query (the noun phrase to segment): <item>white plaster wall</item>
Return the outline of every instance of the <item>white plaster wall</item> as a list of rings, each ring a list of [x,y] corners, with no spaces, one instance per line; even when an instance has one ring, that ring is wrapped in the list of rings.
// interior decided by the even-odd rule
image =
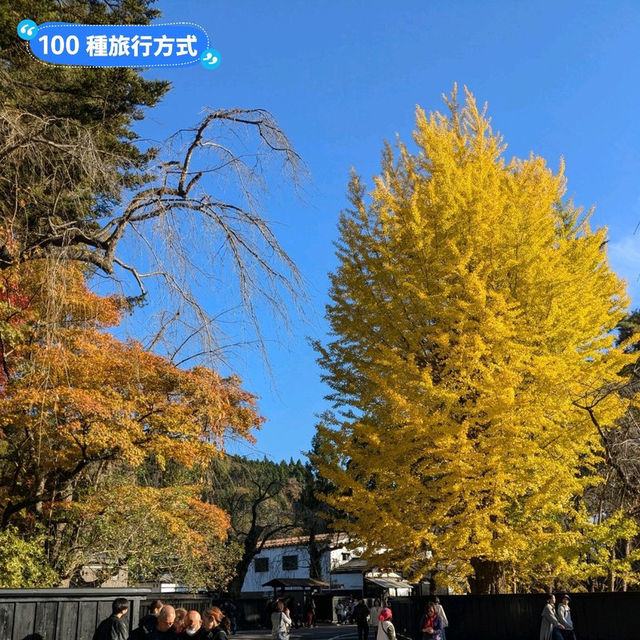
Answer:
[[[255,564],[253,560],[244,579],[242,592],[257,592],[262,591],[267,594],[272,592],[272,587],[262,587],[262,584],[276,578],[309,578],[310,561],[307,545],[292,545],[280,547],[272,547],[264,549],[255,558],[269,558],[269,568],[267,572],[255,572]],[[331,569],[346,561],[342,555],[347,553],[349,558],[353,557],[352,553],[347,551],[346,547],[341,547],[329,550],[322,553],[320,562],[321,568],[322,580],[329,583]],[[282,557],[291,555],[298,555],[298,570],[283,570]]]
[[[307,545],[290,545],[292,546],[272,547],[266,548],[254,558],[269,558],[269,567],[267,572],[255,572],[255,563],[253,560],[243,582],[242,592],[263,592],[267,594],[272,593],[272,587],[262,587],[263,583],[278,578],[309,578],[310,559]],[[354,556],[353,552],[348,551],[345,546],[323,552],[320,559],[322,580],[329,583],[331,576],[331,570],[343,563]],[[298,570],[283,570],[282,557],[290,555],[298,555]]]
[[[269,562],[269,567],[267,572],[255,572],[255,563],[253,560],[243,582],[242,592],[248,592],[264,591],[266,593],[272,593],[272,587],[262,587],[264,583],[276,578],[309,578],[309,554],[306,546],[290,546],[288,547],[276,547],[264,549],[255,558],[268,558]],[[298,566],[297,570],[283,570],[282,557],[296,555],[298,556]]]

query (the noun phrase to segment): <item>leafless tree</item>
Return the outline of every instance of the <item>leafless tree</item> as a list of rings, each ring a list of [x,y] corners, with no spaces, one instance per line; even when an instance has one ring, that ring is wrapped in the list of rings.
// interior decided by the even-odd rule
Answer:
[[[279,161],[278,171],[298,187],[305,176],[304,164],[270,113],[261,109],[222,109],[208,112],[196,127],[180,131],[163,143],[153,166],[127,166],[125,159],[109,157],[105,163],[105,151],[97,147],[91,135],[72,121],[0,108],[0,159],[8,169],[0,179],[0,192],[4,198],[0,243],[0,268],[38,259],[82,261],[98,274],[119,281],[123,293],[133,299],[162,299],[163,313],[149,347],[167,339],[169,326],[181,323],[183,330],[173,335],[172,354],[177,363],[205,353],[220,353],[220,312],[228,309],[228,293],[231,278],[238,308],[255,330],[256,341],[264,347],[257,310],[267,307],[286,323],[286,300],[300,303],[302,287],[299,271],[274,234],[260,207],[272,161]],[[198,337],[200,351],[187,355],[174,344],[189,344]],[[207,297],[220,301],[220,306],[202,302]],[[123,191],[130,197],[121,201]]]
[[[590,390],[574,400],[575,406],[586,411],[600,438],[608,468],[615,473],[617,484],[622,488],[621,504],[627,502],[635,516],[640,516],[640,425],[637,404],[637,395],[640,390],[640,381],[635,370],[632,379],[606,385],[598,389]],[[617,394],[628,401],[628,407],[624,415],[612,425],[602,423],[598,414],[598,406],[612,394]]]
[[[581,397],[574,400],[575,406],[587,412],[592,423],[598,432],[604,455],[604,461],[598,470],[602,478],[602,482],[596,483],[587,489],[584,496],[588,511],[595,522],[599,523],[621,510],[636,520],[640,520],[640,416],[637,404],[637,400],[640,384],[638,363],[627,373],[628,377],[621,378],[620,382],[604,385],[600,388],[587,390]],[[611,424],[604,423],[600,416],[599,405],[611,395],[615,394],[629,403],[623,416]],[[627,575],[618,576],[612,569],[607,579],[592,578],[589,588],[595,590],[628,590]],[[612,559],[627,559],[638,547],[640,541],[637,536],[618,540],[611,550]]]

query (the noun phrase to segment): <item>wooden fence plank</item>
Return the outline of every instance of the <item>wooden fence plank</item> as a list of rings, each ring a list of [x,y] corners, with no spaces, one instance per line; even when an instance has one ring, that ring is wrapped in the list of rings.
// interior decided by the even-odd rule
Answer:
[[[59,602],[58,617],[56,631],[56,637],[62,640],[74,640],[77,636],[78,602]]]
[[[97,603],[97,607],[96,626],[103,620],[111,615],[112,611],[112,602],[110,601],[108,602],[102,601]]]
[[[0,602],[0,638],[12,638],[15,603],[11,602]]]
[[[36,602],[18,602],[15,607],[13,631],[11,638],[14,640],[22,640],[33,633],[35,621]]]
[[[103,618],[97,616],[98,608],[98,602],[87,601],[79,603],[78,623],[77,640],[91,640],[98,624]],[[109,615],[111,612],[111,608],[110,603],[105,603],[109,605]]]
[[[56,626],[58,603],[54,602],[41,602],[37,604],[35,619],[34,634],[40,634],[43,640],[56,640]]]

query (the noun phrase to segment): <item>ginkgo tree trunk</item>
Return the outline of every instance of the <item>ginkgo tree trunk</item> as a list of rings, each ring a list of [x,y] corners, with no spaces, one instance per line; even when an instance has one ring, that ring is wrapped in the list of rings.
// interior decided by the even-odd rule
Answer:
[[[431,572],[440,585],[477,592],[498,592],[515,583],[568,578],[577,559],[581,493],[596,480],[595,467],[602,459],[599,435],[577,401],[591,391],[619,381],[618,373],[630,357],[614,344],[613,330],[628,306],[625,285],[607,265],[605,229],[591,230],[588,217],[566,200],[563,167],[555,174],[540,157],[505,160],[503,143],[469,92],[464,105],[457,104],[455,91],[447,101],[450,114],[416,112],[415,152],[400,142],[396,153],[387,145],[370,194],[354,173],[348,188],[352,207],[341,215],[337,248],[338,265],[331,277],[328,341],[316,344],[337,411],[319,427],[322,449],[315,458],[322,474],[337,487],[330,501],[347,515],[340,525],[382,565],[392,564],[417,578]],[[602,422],[611,424],[628,400],[609,393],[598,407]]]

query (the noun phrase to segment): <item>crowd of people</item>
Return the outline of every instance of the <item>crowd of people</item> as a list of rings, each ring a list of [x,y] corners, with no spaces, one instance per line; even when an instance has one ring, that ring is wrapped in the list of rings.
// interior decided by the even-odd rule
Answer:
[[[336,616],[338,624],[356,624],[358,631],[358,640],[368,640],[370,626],[374,626],[374,631],[380,623],[378,618],[383,608],[379,599],[375,600],[370,609],[362,598],[356,601],[352,596],[347,599],[338,601],[335,607]]]
[[[375,640],[396,640],[395,628],[392,621],[393,615],[390,606],[381,606],[380,600],[375,600],[373,606],[369,609],[362,598],[356,605],[352,598],[347,601],[339,601],[335,608],[338,624],[355,623],[358,627],[358,640],[367,640],[371,624],[375,627]],[[577,640],[572,619],[569,596],[565,594],[561,598],[559,604],[555,607],[556,601],[554,595],[549,595],[543,611],[539,640]],[[439,598],[435,596],[426,606],[419,623],[420,640],[446,640],[446,632],[449,622]]]
[[[231,601],[225,601],[221,607],[213,606],[205,610],[203,614],[195,610],[190,611],[163,604],[159,599],[151,602],[149,613],[142,618],[137,628],[129,634],[122,618],[128,613],[129,603],[126,598],[116,598],[112,604],[112,615],[99,623],[92,640],[228,640],[236,631],[236,609]],[[351,598],[337,602],[335,608],[338,624],[357,624],[358,640],[368,640],[372,626],[375,640],[397,640],[391,608],[377,599],[369,609],[364,599],[355,600]],[[294,598],[269,601],[266,608],[268,626],[273,640],[288,640],[292,627],[315,626],[315,602],[310,595],[302,605]],[[565,593],[557,606],[555,596],[550,594],[542,612],[539,640],[576,640],[570,606],[570,598]],[[435,597],[426,606],[419,623],[420,640],[446,640],[446,632],[449,622],[439,598]]]
[[[126,598],[116,598],[112,604],[112,614],[100,623],[93,636],[93,640],[227,640],[235,631],[235,607],[229,602],[224,611],[218,606],[209,607],[202,614],[196,610],[189,611],[164,604],[159,600],[152,601],[149,613],[142,618],[137,628],[129,634],[122,618],[128,613],[129,603]]]
[[[292,628],[299,628],[303,626],[310,628],[316,626],[316,604],[312,594],[305,596],[303,602],[293,596],[286,598],[283,596],[279,598],[268,599],[265,606],[262,618],[262,626],[265,628],[271,628],[272,624],[272,616],[281,602],[291,619],[291,623]]]
[[[372,628],[376,640],[396,640],[395,628],[392,621],[393,615],[390,605],[384,605],[380,599],[375,599],[370,609],[362,598],[356,602],[351,596],[350,598],[337,602],[335,609],[338,624],[357,624],[358,640],[369,640],[369,634]],[[420,634],[421,640],[445,640],[445,629],[448,625],[448,620],[439,600],[436,596],[433,601],[429,602],[420,621]]]
[[[375,640],[396,640],[395,628],[392,621],[393,615],[390,606],[382,606],[380,600],[376,600],[369,610],[363,598],[356,603],[353,598],[337,602],[335,609],[338,624],[358,624],[358,640],[368,640],[371,625],[375,626]],[[576,640],[575,632],[569,603],[571,599],[566,594],[561,597],[559,604],[555,607],[556,601],[554,595],[550,595],[542,612],[542,619],[539,640]],[[420,640],[446,640],[446,632],[449,622],[439,598],[435,596],[426,606],[419,623]]]

